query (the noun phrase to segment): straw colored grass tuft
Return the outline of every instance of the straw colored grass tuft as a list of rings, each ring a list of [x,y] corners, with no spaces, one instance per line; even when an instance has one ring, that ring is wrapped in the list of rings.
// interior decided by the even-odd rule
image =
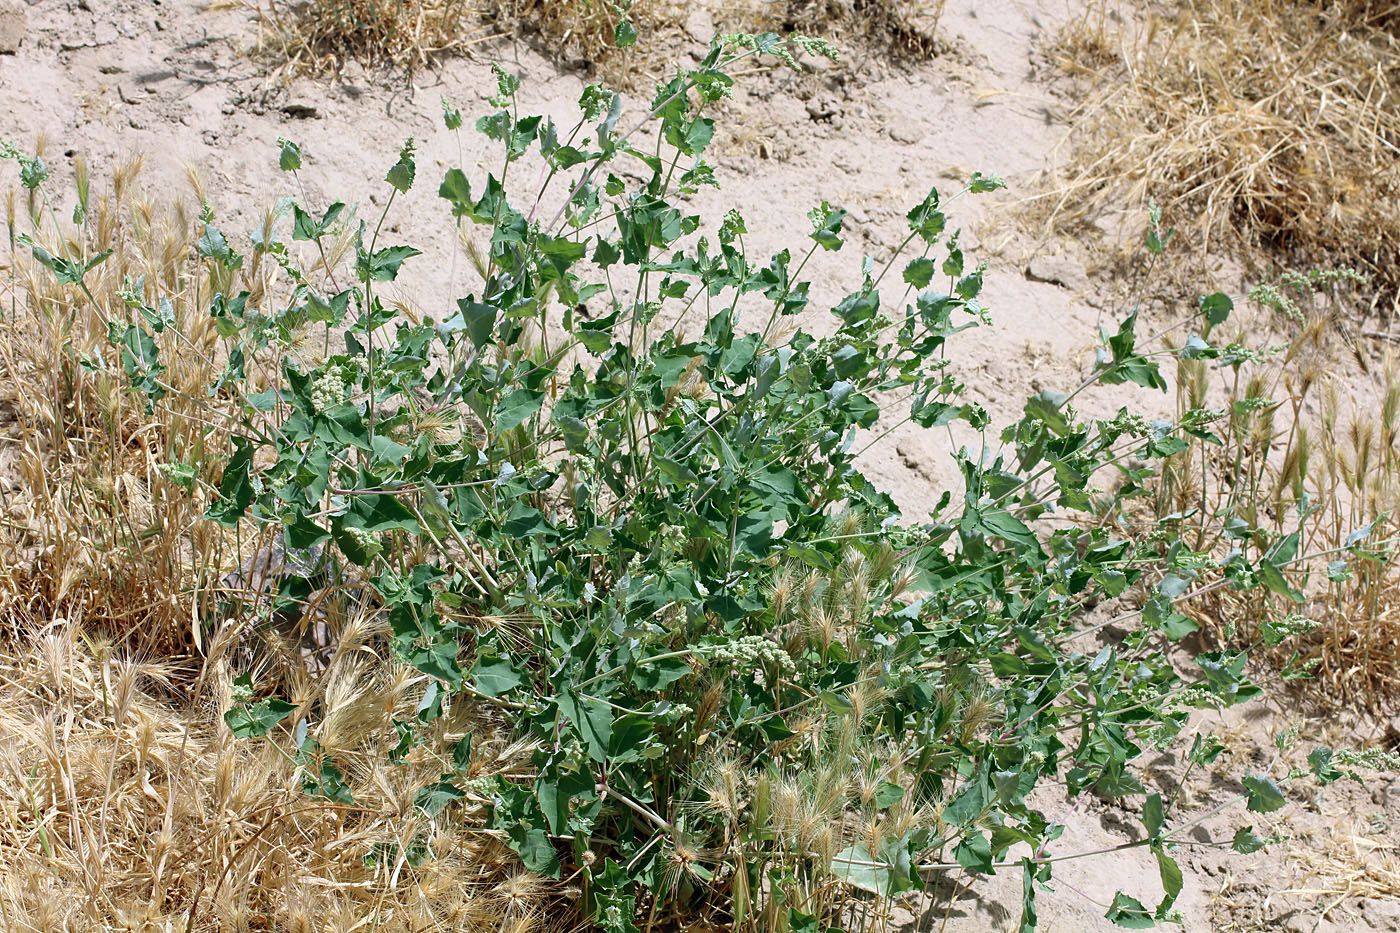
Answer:
[[[624,18],[639,32],[638,46],[649,47],[656,35],[676,30],[684,17],[681,6],[668,0],[635,0],[619,3],[608,0],[489,0],[486,18],[500,32],[509,33],[534,45],[552,60],[567,66],[582,66],[589,74],[597,73],[626,84],[635,83],[640,77],[638,55],[628,49],[618,48],[617,28]]]
[[[500,31],[488,29],[480,19],[480,8],[468,0],[265,0],[258,0],[257,9],[265,33],[264,46],[291,71],[318,73],[337,72],[351,59],[367,66],[389,66],[413,70],[425,66],[437,54],[462,51]]]
[[[469,794],[463,802],[433,815],[414,804],[414,791],[452,768],[452,745],[463,733],[477,736],[471,778],[527,776],[518,750],[491,740],[501,727],[457,709],[445,716],[430,742],[415,747],[399,765],[363,735],[391,733],[390,718],[411,718],[422,689],[422,675],[360,660],[369,644],[345,645],[301,708],[333,711],[311,734],[342,768],[353,803],[305,794],[306,769],[295,764],[294,717],[265,740],[235,741],[220,718],[231,702],[228,640],[213,645],[203,674],[186,702],[171,701],[166,666],[121,659],[92,650],[78,624],[59,622],[17,632],[0,647],[0,865],[0,914],[7,930],[146,928],[193,931],[353,929],[372,917],[378,930],[496,929],[543,910],[558,896],[553,883],[517,884],[519,863],[483,824],[485,799]],[[336,716],[350,717],[360,729],[330,736]],[[412,854],[426,846],[437,856],[426,860]]]
[[[80,224],[62,226],[37,197],[10,205],[10,270],[1,288],[7,319],[0,331],[0,409],[5,413],[0,475],[5,520],[0,527],[0,618],[43,622],[60,617],[85,619],[91,632],[121,636],[142,654],[181,658],[198,638],[196,621],[208,608],[209,575],[200,569],[220,565],[228,547],[201,517],[204,498],[180,488],[170,467],[188,463],[191,483],[210,482],[222,451],[219,431],[207,431],[209,414],[196,403],[219,373],[211,355],[216,333],[206,305],[216,286],[261,292],[268,271],[257,256],[218,283],[193,273],[200,227],[197,204],[154,204],[139,187],[140,161],[119,167],[108,190],[88,190],[80,167],[83,213]],[[148,412],[127,389],[122,357],[108,344],[109,323],[129,320],[131,301],[168,316],[186,336],[179,345],[169,329],[157,341],[168,367],[161,377],[169,391],[161,404]],[[16,231],[27,231],[54,256],[83,260],[112,252],[85,277],[91,300],[74,286],[63,286],[15,240]]]
[[[1370,274],[1380,288],[1378,299],[1393,303],[1400,285],[1400,32],[1393,3],[1302,0],[1174,0],[1161,15],[1149,14],[1140,29],[1129,26],[1139,15],[1102,1],[1063,31],[1057,49],[1063,68],[1088,80],[1092,89],[1075,119],[1074,150],[1062,183],[1045,199],[1049,218],[1062,227],[1074,227],[1121,207],[1135,210],[1154,198],[1201,250],[1241,248],[1287,264],[1348,264]]]
[[[937,30],[946,0],[731,0],[723,5],[721,19],[739,29],[773,31],[781,34],[798,33],[828,38],[844,45],[854,42],[870,45],[873,49],[921,58],[932,56],[943,49]]]
[[[790,25],[794,31],[817,35],[831,35],[839,39],[859,39],[889,46],[895,50],[925,58],[940,51],[937,30],[945,0],[786,0],[783,6],[784,26]]]
[[[146,929],[187,931],[360,929],[544,929],[527,918],[569,917],[552,882],[503,898],[496,890],[520,871],[520,863],[486,823],[488,783],[531,779],[527,747],[503,740],[510,730],[493,711],[449,704],[411,749],[396,749],[394,721],[413,722],[429,688],[426,676],[388,660],[384,614],[349,581],[326,589],[299,625],[271,618],[257,559],[269,553],[266,540],[241,540],[203,516],[227,456],[223,421],[246,400],[216,385],[227,361],[218,357],[214,296],[245,293],[249,312],[277,304],[287,285],[279,267],[257,251],[211,263],[223,249],[197,173],[189,176],[194,199],[154,202],[140,188],[140,162],[130,162],[100,191],[77,170],[78,211],[70,224],[38,190],[7,200],[8,254],[0,268],[0,492],[0,879],[0,931]],[[266,738],[235,739],[223,717],[235,701],[234,680],[243,674],[298,705]],[[126,383],[144,369],[107,340],[137,316],[168,320],[154,335],[161,370],[146,372],[166,391],[148,410]],[[76,286],[59,284],[20,235],[54,257],[83,264],[111,250]],[[418,792],[448,772],[466,788],[465,798],[444,808],[422,805]],[[470,734],[469,761],[455,753]],[[303,632],[314,614],[319,639]]]
[[[1338,300],[1336,284],[1321,284],[1327,276],[1284,278],[1319,290],[1310,297],[1290,286],[1256,288],[1254,314],[1241,317],[1227,340],[1235,346],[1265,346],[1292,332],[1277,352],[1258,352],[1238,366],[1213,367],[1205,360],[1180,359],[1176,376],[1177,420],[1215,410],[1206,423],[1220,442],[1186,450],[1165,461],[1151,511],[1179,522],[1182,542],[1194,551],[1225,555],[1239,542],[1208,529],[1206,516],[1230,515],[1245,527],[1270,529],[1277,538],[1296,532],[1299,563],[1283,562],[1300,603],[1279,594],[1237,592],[1227,588],[1205,594],[1185,609],[1214,645],[1246,644],[1264,636],[1264,649],[1288,675],[1307,675],[1311,694],[1384,710],[1400,695],[1400,562],[1396,560],[1395,537],[1400,528],[1400,360],[1390,355],[1373,373],[1345,377],[1335,372],[1335,360],[1348,349],[1336,317],[1347,307]],[[1279,319],[1279,296],[1296,297],[1287,305],[1298,319]],[[1270,634],[1291,629],[1298,637],[1271,641]],[[1338,560],[1351,549],[1358,552],[1351,561]],[[1274,629],[1257,627],[1265,619]]]

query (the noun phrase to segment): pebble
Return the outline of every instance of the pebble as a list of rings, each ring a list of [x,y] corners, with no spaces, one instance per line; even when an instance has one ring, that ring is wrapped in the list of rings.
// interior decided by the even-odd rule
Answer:
[[[18,0],[0,0],[0,54],[8,55],[17,53],[21,44],[27,35],[27,21],[25,9]]]
[[[684,27],[687,34],[696,42],[708,46],[714,37],[715,33],[715,28],[709,12],[700,8],[694,8],[687,17]]]
[[[1087,274],[1082,263],[1070,257],[1062,255],[1041,255],[1032,259],[1025,270],[1025,274],[1028,279],[1062,286],[1076,292],[1086,290],[1089,284]]]
[[[901,124],[897,124],[889,128],[888,133],[891,139],[897,142],[905,144],[914,144],[918,142],[922,139],[922,134],[911,126]]]
[[[1365,898],[1360,901],[1359,907],[1362,915],[1370,929],[1390,931],[1400,930],[1400,900],[1392,898]]]

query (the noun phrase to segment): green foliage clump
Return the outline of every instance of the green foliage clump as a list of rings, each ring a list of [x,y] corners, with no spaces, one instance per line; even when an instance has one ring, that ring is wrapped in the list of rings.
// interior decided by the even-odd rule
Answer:
[[[498,68],[497,111],[475,125],[500,148],[500,169],[475,186],[461,167],[447,170],[438,192],[457,223],[481,229],[480,286],[441,319],[403,320],[380,296],[420,251],[380,240],[395,200],[417,181],[412,140],[387,173],[388,201],[377,223],[354,225],[346,205],[291,204],[291,242],[262,234],[249,247],[289,274],[291,295],[215,294],[222,373],[209,395],[234,413],[230,453],[211,486],[208,519],[245,538],[270,537],[296,559],[276,586],[278,612],[305,605],[329,579],[363,587],[388,624],[387,650],[426,677],[416,718],[364,739],[397,762],[453,707],[492,709],[531,750],[532,780],[474,777],[469,734],[416,805],[434,819],[473,803],[528,870],[548,878],[580,879],[591,921],[613,933],[717,911],[743,930],[852,928],[859,904],[928,889],[942,871],[987,875],[1012,864],[1024,879],[1023,930],[1036,926],[1035,893],[1051,881],[1061,824],[1041,811],[1049,788],[1116,799],[1138,797],[1165,893],[1152,907],[1120,892],[1108,916],[1128,928],[1172,919],[1183,876],[1171,852],[1187,822],[1140,778],[1139,756],[1177,747],[1191,711],[1254,697],[1243,651],[1202,652],[1178,669],[1167,652],[1197,628],[1178,604],[1214,587],[1294,591],[1299,538],[1250,529],[1226,558],[1192,551],[1165,533],[1112,533],[1153,482],[1153,465],[1202,440],[1203,429],[1131,415],[1085,420],[1072,404],[1093,383],[1166,388],[1157,357],[1139,346],[1135,313],[1105,334],[1091,377],[1072,393],[1040,391],[999,435],[948,368],[955,335],[983,324],[983,266],[968,262],[947,224],[947,205],[1004,184],[979,172],[952,198],[932,189],[909,210],[907,239],[887,262],[861,261],[857,287],[831,309],[835,330],[820,339],[799,326],[816,308],[803,270],[815,254],[844,248],[846,212],[822,203],[804,240],[761,261],[746,250],[744,217],[732,210],[714,230],[685,210],[683,196],[718,182],[704,155],[737,62],[788,53],[775,35],[717,40],[702,63],[660,86],[645,117],[621,131],[622,99],[599,85],[585,89],[574,126],[516,111],[517,79]],[[863,435],[907,421],[929,430],[959,423],[979,444],[956,452],[964,483],[914,524],[855,467]],[[245,679],[225,720],[239,738],[293,734],[307,794],[354,802],[320,727],[329,711],[263,696]],[[131,288],[128,317],[109,326],[131,384],[159,406],[168,392],[155,334],[169,324]],[[201,264],[213,284],[243,261],[205,214]],[[1283,806],[1282,784],[1265,773],[1246,775],[1240,800],[1259,813]],[[341,234],[352,240],[350,280],[332,273],[327,246]],[[429,859],[430,846],[387,841],[367,858]],[[1090,626],[1088,611],[1134,593],[1142,605]],[[1199,735],[1184,757],[1193,767],[1211,764],[1222,749]],[[1203,335],[1229,315],[1228,298],[1202,302]],[[1326,781],[1357,762],[1325,754],[1312,773]],[[282,141],[281,168],[300,171],[300,149]],[[1246,828],[1231,841],[1242,852],[1264,844]],[[646,181],[631,184],[614,166],[639,163]],[[1178,354],[1219,355],[1200,337]],[[48,260],[81,287],[85,269]],[[294,243],[314,248],[319,264],[299,263]]]

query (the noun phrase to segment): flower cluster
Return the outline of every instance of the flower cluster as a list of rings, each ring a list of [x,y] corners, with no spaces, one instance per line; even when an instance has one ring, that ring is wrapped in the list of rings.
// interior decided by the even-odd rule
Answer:
[[[345,403],[347,396],[345,376],[339,364],[332,364],[312,383],[310,392],[312,405],[315,412],[322,413]]]
[[[762,636],[745,636],[733,641],[708,648],[705,653],[712,660],[718,663],[732,664],[741,668],[749,668],[761,670],[771,665],[775,667],[783,674],[795,673],[795,665],[791,657],[781,646]]]

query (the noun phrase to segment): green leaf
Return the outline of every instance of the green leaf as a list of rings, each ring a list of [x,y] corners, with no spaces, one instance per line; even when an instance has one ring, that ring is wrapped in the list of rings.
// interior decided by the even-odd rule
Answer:
[[[917,289],[922,289],[929,285],[936,270],[936,264],[931,258],[922,257],[912,261],[906,265],[903,274],[904,281]]]
[[[541,828],[518,824],[508,831],[509,845],[518,854],[527,870],[551,877],[557,877],[560,868],[557,853],[547,833]]]
[[[876,788],[873,798],[874,805],[879,809],[885,809],[896,804],[904,798],[906,792],[903,787],[889,782],[881,782]]]
[[[823,704],[832,711],[840,715],[844,715],[853,711],[854,707],[851,701],[836,691],[826,691],[818,696]]]
[[[636,44],[638,36],[636,28],[628,18],[622,18],[617,24],[614,31],[614,37],[618,48],[629,48]]]
[[[1260,850],[1267,844],[1267,840],[1255,834],[1252,826],[1245,826],[1238,829],[1233,836],[1231,845],[1234,851],[1244,854],[1251,854]]]
[[[454,168],[447,171],[439,188],[438,196],[451,202],[454,217],[470,216],[474,210],[474,202],[467,177],[460,169]]]
[[[945,227],[946,217],[937,210],[940,198],[936,188],[933,188],[923,202],[911,209],[907,216],[910,229],[915,233],[927,244],[931,245],[936,242]]]
[[[450,131],[456,131],[463,125],[463,119],[460,110],[452,105],[445,96],[441,96],[440,100],[444,125]]]
[[[1007,182],[999,176],[991,175],[985,175],[981,172],[974,172],[969,183],[969,189],[971,193],[986,193],[1007,187]]]
[[[1199,308],[1210,326],[1216,326],[1225,323],[1233,309],[1233,302],[1227,295],[1218,292],[1199,298]]]
[[[224,714],[224,720],[235,738],[245,738],[265,736],[279,723],[297,709],[296,705],[275,697],[270,697],[255,702],[232,708]]]
[[[1164,824],[1163,803],[1160,793],[1151,793],[1144,802],[1143,821],[1148,833],[1149,838],[1156,839],[1161,833]]]
[[[635,664],[631,679],[638,688],[651,692],[660,692],[692,673],[692,668],[681,658],[669,658],[657,661],[642,659]]]
[[[512,508],[502,528],[504,533],[514,538],[524,538],[532,536],[554,534],[554,529],[542,513],[518,500]]]
[[[302,164],[302,156],[299,144],[285,138],[279,138],[279,167],[281,171],[290,172],[299,170]]]
[[[398,160],[390,169],[386,175],[385,180],[400,193],[405,193],[413,186],[416,170],[414,158],[415,141],[410,137],[405,142],[400,151]]]
[[[442,681],[454,690],[460,688],[464,676],[456,658],[460,651],[460,646],[456,640],[445,633],[440,633],[439,637],[433,638],[415,647],[408,655],[407,660],[416,669]]]
[[[589,801],[596,800],[597,794],[592,776],[585,771],[568,771],[550,767],[540,774],[535,780],[535,797],[548,822],[550,832],[557,835],[568,832],[571,811]]]
[[[355,801],[342,773],[329,757],[324,757],[314,775],[310,775],[303,781],[302,791],[309,796],[319,797],[347,805],[353,805]]]
[[[1343,771],[1339,769],[1333,764],[1334,752],[1329,746],[1316,746],[1308,755],[1309,768],[1314,776],[1322,785],[1334,782],[1345,776]]]
[[[1305,599],[1300,592],[1291,587],[1281,570],[1270,560],[1261,558],[1258,565],[1259,578],[1272,593],[1285,596],[1295,603],[1302,603]]]
[[[443,326],[459,330],[465,330],[474,347],[479,349],[492,341],[498,311],[495,307],[464,298],[457,301],[460,313]]]
[[[581,697],[572,689],[563,689],[556,698],[559,714],[568,721],[581,738],[591,758],[596,761],[606,761],[611,742],[612,712],[608,706],[595,699]]]
[[[892,884],[892,873],[890,867],[871,856],[864,843],[857,843],[842,850],[832,858],[831,871],[833,877],[851,886],[879,896],[884,896],[891,892]]]
[[[971,872],[982,874],[990,874],[994,871],[989,840],[985,834],[977,830],[972,830],[954,850],[954,856],[959,865]]]
[[[385,248],[370,254],[360,251],[357,256],[356,271],[361,281],[390,281],[395,279],[402,264],[406,259],[421,255],[421,251],[413,247],[405,245],[399,245]]]
[[[501,696],[525,684],[527,679],[520,674],[506,657],[479,657],[471,671],[477,691],[491,697]]]
[[[1134,898],[1120,891],[1115,896],[1105,917],[1120,927],[1131,929],[1154,929],[1156,923],[1150,911]]]
[[[215,260],[226,268],[231,270],[240,267],[242,263],[241,257],[230,248],[224,235],[212,225],[206,225],[203,233],[197,243],[199,253],[202,257]]]
[[[464,799],[465,793],[447,780],[441,780],[435,783],[420,788],[415,795],[413,804],[430,817],[436,816],[448,807]]]
[[[337,201],[330,205],[322,216],[321,220],[317,221],[297,205],[293,204],[293,239],[300,241],[314,241],[325,235],[329,227],[342,213],[346,205],[342,202]]]
[[[368,566],[382,550],[383,545],[374,534],[363,529],[347,529],[340,517],[332,519],[331,533],[338,547],[347,558],[359,566]]]
[[[1280,809],[1285,805],[1286,799],[1277,783],[1267,776],[1248,774],[1241,780],[1248,796],[1247,809],[1252,812],[1268,813]]]
[[[1183,887],[1183,874],[1177,862],[1159,845],[1153,845],[1153,852],[1158,863],[1161,880],[1165,896],[1157,911],[1159,917],[1170,909],[1179,895]]]
[[[255,498],[255,493],[250,473],[251,464],[254,451],[253,447],[239,437],[235,441],[235,452],[224,469],[219,486],[219,499],[211,504],[206,514],[211,519],[227,527],[235,527]]]
[[[671,485],[684,488],[693,485],[697,480],[697,475],[688,467],[682,463],[659,454],[653,454],[651,459],[661,475],[670,481]]]
[[[808,214],[808,218],[813,222],[814,230],[809,236],[825,250],[832,251],[841,249],[842,243],[840,234],[846,211],[833,208],[824,200],[819,206],[814,208]]]
[[[517,389],[503,399],[497,414],[495,427],[498,433],[513,429],[534,415],[540,409],[544,396],[544,392],[524,389]]]
[[[571,453],[580,454],[586,453],[589,434],[588,424],[575,416],[561,414],[556,410],[553,414],[553,420],[559,427],[566,447]]]

